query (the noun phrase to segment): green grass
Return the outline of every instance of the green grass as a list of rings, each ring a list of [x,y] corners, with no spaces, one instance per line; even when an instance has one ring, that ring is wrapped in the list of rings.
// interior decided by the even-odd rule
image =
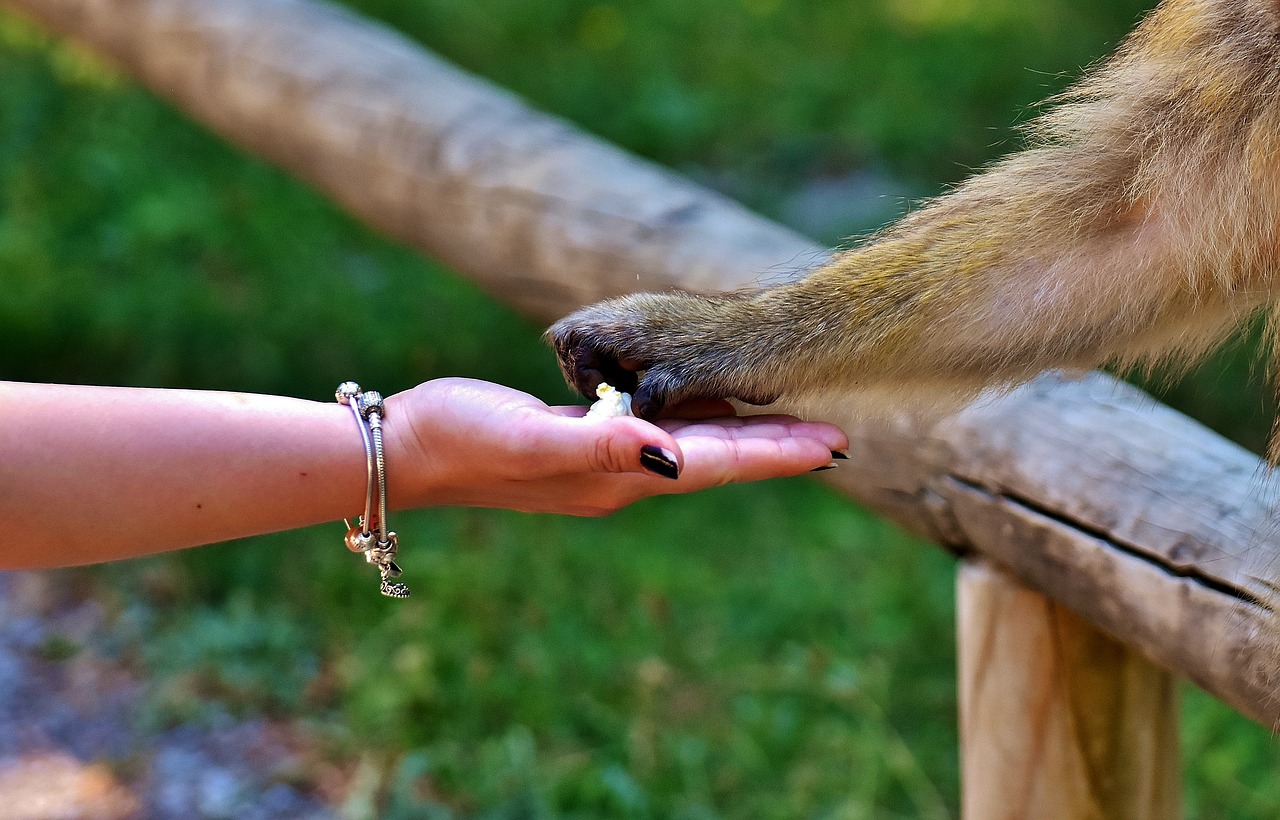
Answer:
[[[473,510],[422,510],[397,521],[415,599],[398,606],[376,596],[367,571],[340,546],[340,524],[97,569],[88,576],[121,616],[121,648],[154,676],[148,719],[157,724],[263,712],[298,716],[316,727],[337,759],[358,761],[366,776],[349,809],[376,804],[385,817],[938,817],[956,812],[952,561],[804,479],[647,501],[604,521]],[[568,398],[537,329],[444,270],[374,236],[280,173],[231,149],[85,55],[0,15],[0,378],[254,390],[322,398],[347,377],[389,392],[438,375],[467,375],[504,382],[558,402]],[[1009,126],[1077,67],[1107,50],[1139,12],[1135,3],[983,2],[784,3],[779,0],[664,0],[634,5],[507,0],[405,4],[364,0],[354,5],[600,134],[742,197],[768,214],[803,181],[875,164],[926,195],[988,160],[1013,140]],[[1273,738],[1209,697],[1192,692],[1183,713],[1189,818],[1270,817],[1280,812]],[[1266,429],[1243,349],[1169,390],[1220,429],[1255,445]],[[371,298],[377,300],[388,329],[373,335],[354,330],[349,317]]]
[[[204,548],[180,562],[152,560],[107,571],[120,607],[135,592],[168,600],[173,614],[147,630],[141,657],[156,675],[157,718],[196,719],[215,702],[219,710],[283,709],[338,724],[339,746],[357,754],[378,738],[412,754],[394,765],[415,768],[414,785],[393,798],[406,805],[426,791],[465,813],[601,816],[859,816],[874,807],[905,817],[946,817],[956,778],[950,560],[851,507],[842,498],[804,480],[711,491],[695,506],[676,499],[651,499],[607,520],[582,521],[470,510],[435,511],[403,516],[401,532],[414,534],[403,555],[420,597],[392,608],[375,595],[370,576],[335,546],[340,528],[278,535],[252,544]],[[282,555],[298,556],[286,576],[261,570]]]

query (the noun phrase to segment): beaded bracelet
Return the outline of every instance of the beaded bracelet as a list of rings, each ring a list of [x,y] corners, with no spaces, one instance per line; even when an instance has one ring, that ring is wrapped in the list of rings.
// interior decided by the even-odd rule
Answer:
[[[394,559],[398,548],[397,533],[388,530],[387,516],[386,468],[382,437],[383,399],[377,391],[363,392],[357,383],[348,381],[340,384],[334,395],[340,404],[350,407],[360,431],[365,450],[368,476],[364,513],[355,526],[343,519],[348,528],[344,543],[351,551],[364,554],[366,561],[378,567],[381,579],[380,590],[385,597],[408,598],[411,592],[405,584],[391,581],[403,573]],[[373,504],[375,488],[378,496],[378,505],[375,518]]]

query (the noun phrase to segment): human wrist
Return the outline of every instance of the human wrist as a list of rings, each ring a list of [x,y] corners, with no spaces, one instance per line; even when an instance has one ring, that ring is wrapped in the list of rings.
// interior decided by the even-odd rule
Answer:
[[[421,402],[420,392],[431,390],[429,382],[412,389],[397,393],[384,399],[385,413],[383,423],[384,444],[386,451],[388,494],[388,503],[394,509],[407,509],[435,504],[447,482],[443,480],[438,447],[434,447],[419,434],[420,426],[432,427],[430,408],[431,402]]]

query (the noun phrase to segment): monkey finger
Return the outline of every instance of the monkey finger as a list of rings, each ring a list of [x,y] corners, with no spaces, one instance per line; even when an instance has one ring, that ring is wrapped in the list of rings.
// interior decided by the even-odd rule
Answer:
[[[588,398],[594,398],[596,389],[602,383],[607,383],[622,392],[634,392],[639,379],[634,371],[625,369],[613,358],[587,345],[577,345],[568,352],[569,366],[566,370],[566,375],[575,389]]]
[[[637,417],[648,420],[653,420],[659,417],[669,403],[670,392],[662,378],[652,370],[647,372],[644,379],[634,391],[632,401],[632,411]]]

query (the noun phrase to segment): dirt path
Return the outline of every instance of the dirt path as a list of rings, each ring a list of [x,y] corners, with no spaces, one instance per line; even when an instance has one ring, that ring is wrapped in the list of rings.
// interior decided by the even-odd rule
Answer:
[[[88,595],[64,588],[67,573],[0,572],[0,815],[9,820],[176,818],[232,818],[250,820],[340,817],[336,799],[324,799],[323,771],[303,730],[287,723],[228,719],[209,725],[147,730],[141,717],[147,689],[120,654],[119,640],[102,607]]]

